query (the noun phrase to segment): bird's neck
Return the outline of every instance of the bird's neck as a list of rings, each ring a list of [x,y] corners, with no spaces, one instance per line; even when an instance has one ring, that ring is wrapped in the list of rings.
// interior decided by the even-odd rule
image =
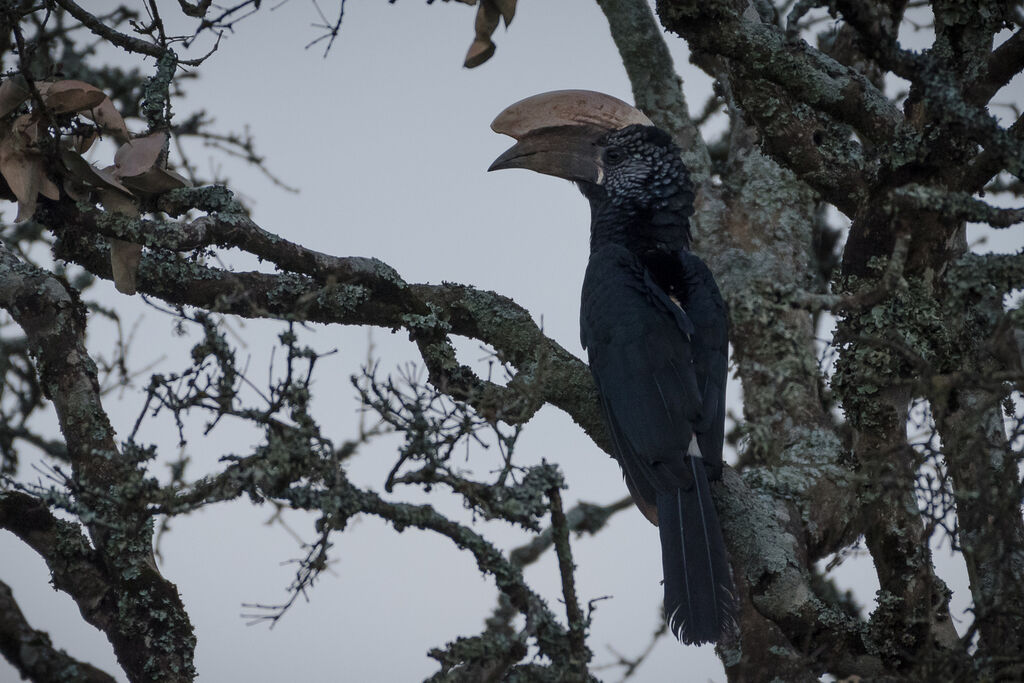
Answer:
[[[653,211],[646,211],[613,203],[605,198],[589,197],[591,206],[591,253],[609,244],[624,246],[639,257],[643,258],[650,254],[661,253],[675,253],[682,249],[688,249],[690,244],[689,222],[688,217],[692,210],[670,204]]]
[[[590,244],[592,253],[607,245],[629,246],[629,236],[636,217],[609,202],[598,203],[591,200],[591,235]]]

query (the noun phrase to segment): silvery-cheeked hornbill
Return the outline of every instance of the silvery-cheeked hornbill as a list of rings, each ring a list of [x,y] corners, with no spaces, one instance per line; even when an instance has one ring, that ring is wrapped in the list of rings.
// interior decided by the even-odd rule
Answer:
[[[488,169],[523,168],[575,181],[591,205],[590,255],[583,286],[580,320],[581,338],[600,397],[614,452],[636,505],[661,531],[666,617],[674,634],[685,643],[717,642],[733,623],[735,605],[727,556],[708,481],[721,478],[728,336],[725,306],[711,272],[690,248],[689,218],[693,212],[694,189],[675,143],[639,110],[606,94],[578,90],[543,93],[513,104],[496,117],[491,128],[518,141]]]

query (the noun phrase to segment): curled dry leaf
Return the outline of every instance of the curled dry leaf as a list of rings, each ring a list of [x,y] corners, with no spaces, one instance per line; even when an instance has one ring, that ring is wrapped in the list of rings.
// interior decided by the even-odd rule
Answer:
[[[20,223],[29,219],[34,215],[37,203],[38,193],[35,193],[29,201],[25,202],[19,200],[18,205],[18,212],[15,218],[15,223]]]
[[[121,146],[115,154],[116,175],[120,178],[138,176],[156,167],[167,140],[167,134],[162,131],[129,141]]]
[[[186,178],[169,169],[155,167],[140,175],[122,178],[124,184],[137,193],[152,194],[159,194],[177,188],[190,186],[191,184]]]
[[[65,139],[65,142],[69,142],[72,148],[81,155],[90,149],[99,136],[95,129],[90,129],[87,133],[75,135]]]
[[[123,144],[129,141],[130,133],[122,117],[109,97],[100,89],[85,82],[76,80],[63,80],[51,82],[37,81],[36,86],[43,98],[45,104],[55,113],[78,112],[95,123],[103,132],[111,135],[118,142]],[[20,77],[6,79],[0,86],[0,117],[12,112],[31,95]]]
[[[473,68],[487,61],[494,54],[496,47],[493,42],[488,39],[482,40],[477,39],[473,41],[469,49],[465,58],[464,65],[467,68]]]
[[[91,192],[90,188],[77,178],[69,175],[64,177],[61,184],[66,194],[76,201],[88,201]]]
[[[3,117],[17,109],[30,95],[29,91],[25,86],[21,77],[13,77],[4,80],[0,85],[0,117]]]
[[[129,141],[130,135],[124,120],[110,99],[102,90],[82,81],[72,80],[65,80],[38,84],[45,103],[56,113],[78,112],[95,123],[103,132],[111,135],[118,142],[123,144]]]
[[[141,260],[142,246],[115,238],[110,238],[112,276],[117,290],[127,295],[135,294],[137,290],[136,283],[136,278],[139,264]]]
[[[84,111],[97,107],[107,98],[106,94],[98,88],[82,81],[72,80],[63,80],[46,84],[42,83],[38,84],[44,103],[55,113],[64,113]]]
[[[477,13],[475,24],[475,38],[468,51],[464,63],[465,68],[473,68],[485,62],[494,54],[496,47],[490,38],[498,26],[501,18],[501,14],[494,0],[481,0]]]
[[[139,181],[138,185],[155,188],[146,191],[152,192],[183,185],[183,179],[155,167],[166,140],[166,134],[157,134],[129,143],[129,134],[123,119],[105,93],[84,81],[64,80],[36,84],[45,104],[54,113],[82,112],[100,128],[125,144],[117,155],[118,164],[107,169],[97,169],[79,155],[90,148],[97,136],[96,131],[64,139],[75,149],[64,148],[60,156],[67,173],[61,180],[67,194],[77,199],[88,199],[90,186],[133,203],[131,190],[120,182],[119,175],[134,176],[151,174]],[[25,220],[33,215],[39,193],[56,201],[61,194],[58,185],[46,175],[42,156],[35,151],[33,144],[40,136],[42,121],[39,111],[17,117],[12,123],[0,125],[0,172],[18,203],[17,221]],[[0,117],[15,111],[29,95],[28,89],[15,77],[0,83]]]
[[[7,134],[0,138],[0,172],[18,201],[18,213],[15,222],[20,222],[31,217],[34,212],[42,177],[44,176],[42,158],[39,154],[25,148],[17,135]]]
[[[140,216],[140,211],[137,201],[132,196],[123,194],[120,192],[109,189],[100,189],[98,193],[99,200],[105,210],[125,216],[136,217]]]
[[[47,197],[55,200],[59,198],[59,190],[56,184],[46,176],[43,157],[32,144],[38,135],[38,123],[33,115],[21,115],[10,125],[0,125],[0,172],[18,203],[18,212],[15,221],[20,222],[31,218],[35,211],[37,200],[40,193]]]
[[[82,112],[84,116],[94,121],[104,132],[110,134],[118,142],[124,144],[130,140],[130,134],[122,117],[109,97],[105,97],[97,106]]]
[[[131,196],[131,191],[119,181],[122,180],[116,176],[116,166],[110,165],[102,168],[98,168],[93,165],[93,170],[98,178],[108,187],[119,190]]]
[[[72,80],[63,80],[54,82],[37,84],[47,105],[57,113],[80,112],[99,126],[102,131],[111,135],[118,142],[123,144],[129,141],[130,135],[123,118],[110,99],[102,90],[82,81]]]
[[[475,22],[475,30],[477,39],[489,38],[498,27],[501,15],[495,0],[481,0],[478,10]]]
[[[65,148],[61,152],[61,160],[71,177],[78,181],[99,189],[106,189],[117,190],[130,197],[131,191],[120,182],[113,174],[110,166],[106,169],[100,169],[94,166],[73,150]]]
[[[34,113],[22,115],[16,118],[12,124],[11,128],[15,136],[26,142],[31,143],[38,140],[40,129],[40,122],[39,117]]]
[[[59,189],[56,183],[47,176],[44,171],[40,176],[40,182],[39,193],[45,197],[54,201],[59,200]]]
[[[110,252],[112,275],[116,289],[121,292],[129,295],[136,293],[136,278],[138,266],[141,260],[142,247],[140,245],[115,238],[110,238]],[[100,201],[105,210],[127,216],[136,217],[140,215],[139,208],[136,200],[119,192],[108,189],[104,189],[99,192]]]
[[[505,26],[508,27],[515,15],[517,0],[494,0],[495,3],[503,19]]]

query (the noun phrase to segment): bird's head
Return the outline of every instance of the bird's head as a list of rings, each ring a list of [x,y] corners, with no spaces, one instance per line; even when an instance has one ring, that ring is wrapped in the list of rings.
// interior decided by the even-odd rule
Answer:
[[[688,218],[693,212],[693,190],[679,150],[668,134],[654,126],[648,117],[632,106],[612,96],[590,91],[562,90],[531,96],[508,107],[495,118],[491,129],[515,138],[518,142],[493,162],[489,169],[524,168],[576,182],[597,213],[611,211],[639,216],[655,229],[650,238],[663,247],[678,248],[689,243]]]

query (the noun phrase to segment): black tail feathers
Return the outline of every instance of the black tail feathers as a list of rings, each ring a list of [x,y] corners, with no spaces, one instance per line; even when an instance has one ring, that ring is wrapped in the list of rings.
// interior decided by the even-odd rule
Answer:
[[[704,467],[703,459],[690,457],[695,483],[689,490],[658,494],[657,503],[663,560],[665,597],[664,606],[669,627],[677,638],[687,644],[713,643],[719,641],[723,633],[733,625],[735,617],[735,602],[733,587],[726,551]]]

